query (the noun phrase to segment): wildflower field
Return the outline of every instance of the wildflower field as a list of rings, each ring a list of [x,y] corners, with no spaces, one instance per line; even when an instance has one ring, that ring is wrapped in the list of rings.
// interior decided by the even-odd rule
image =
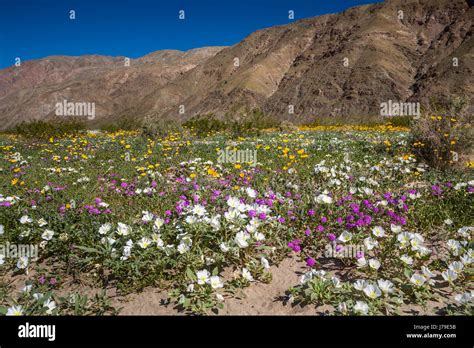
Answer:
[[[117,314],[127,296],[152,288],[165,294],[168,313],[204,314],[221,313],[228,302],[243,290],[272,282],[272,271],[289,258],[303,265],[303,271],[295,270],[299,279],[273,299],[283,308],[307,308],[305,313],[336,315],[412,315],[422,313],[442,315],[472,314],[472,276],[474,216],[474,176],[471,169],[439,171],[421,162],[413,154],[415,146],[408,129],[389,126],[367,127],[334,127],[328,126],[287,132],[265,131],[257,135],[231,139],[224,131],[198,138],[191,132],[171,133],[164,137],[149,138],[136,131],[102,132],[83,131],[76,134],[40,140],[9,134],[0,135],[0,254],[0,315]],[[217,159],[225,151],[253,150],[256,155],[252,162]],[[36,255],[21,255],[19,246],[31,246]]]

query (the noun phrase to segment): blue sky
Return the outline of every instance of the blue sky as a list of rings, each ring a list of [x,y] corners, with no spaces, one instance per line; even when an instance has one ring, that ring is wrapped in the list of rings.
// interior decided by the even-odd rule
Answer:
[[[0,0],[0,68],[13,65],[16,57],[20,57],[22,61],[54,55],[73,55],[96,54],[117,56],[121,55],[135,58],[160,49],[174,49],[185,50],[198,47],[220,45],[233,45],[257,29],[289,23],[288,10],[294,10],[295,20],[330,13],[339,12],[350,7],[379,1],[373,0],[165,0]],[[76,20],[69,20],[69,10],[76,10]],[[185,10],[185,20],[180,20],[178,16],[180,10]]]

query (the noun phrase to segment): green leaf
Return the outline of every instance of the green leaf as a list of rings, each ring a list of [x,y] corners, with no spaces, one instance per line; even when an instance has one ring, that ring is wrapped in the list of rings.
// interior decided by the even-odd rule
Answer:
[[[37,302],[37,303],[42,304],[47,300],[51,298],[52,292],[53,291],[49,291],[45,293]]]
[[[185,298],[182,304],[184,308],[188,308],[190,305],[190,300],[189,298]]]
[[[187,267],[186,270],[186,276],[189,280],[193,281],[197,279],[196,278],[194,272],[190,269],[192,268]]]

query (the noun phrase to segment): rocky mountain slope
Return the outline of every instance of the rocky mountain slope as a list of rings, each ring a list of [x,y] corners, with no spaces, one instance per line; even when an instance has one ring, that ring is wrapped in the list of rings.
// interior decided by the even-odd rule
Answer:
[[[351,8],[343,12],[301,20],[288,25],[259,30],[232,47],[210,47],[183,52],[170,50],[158,51],[130,62],[130,66],[124,66],[125,57],[86,56],[78,57],[52,57],[22,63],[21,67],[10,67],[0,71],[0,122],[3,129],[24,120],[48,118],[54,116],[54,105],[64,99],[74,102],[94,102],[96,106],[96,119],[92,122],[112,122],[121,116],[187,119],[197,114],[212,113],[218,116],[229,114],[235,117],[257,107],[273,117],[299,122],[308,121],[321,116],[353,116],[378,115],[380,104],[389,100],[420,102],[422,106],[432,99],[446,100],[455,95],[464,95],[472,99],[474,86],[474,49],[473,30],[474,8],[471,0],[389,0],[382,3]]]

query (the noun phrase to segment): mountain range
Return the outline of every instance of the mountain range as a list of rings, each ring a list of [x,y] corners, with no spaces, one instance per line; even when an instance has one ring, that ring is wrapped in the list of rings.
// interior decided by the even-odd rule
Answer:
[[[381,103],[390,101],[418,102],[423,106],[433,100],[446,101],[455,96],[467,96],[471,101],[474,94],[474,47],[473,32],[474,6],[471,0],[387,0],[382,3],[353,7],[343,12],[299,20],[287,25],[276,26],[256,31],[233,46],[196,48],[185,52],[174,50],[160,50],[137,59],[94,55],[74,57],[66,56],[53,56],[29,61],[0,70],[0,128],[5,129],[24,121],[55,118],[55,105],[64,101],[95,103],[95,123],[109,123],[124,117],[141,118],[146,117],[185,120],[197,115],[212,113],[217,117],[242,115],[257,108],[272,117],[297,123],[313,121],[319,117],[346,117],[379,115]]]

